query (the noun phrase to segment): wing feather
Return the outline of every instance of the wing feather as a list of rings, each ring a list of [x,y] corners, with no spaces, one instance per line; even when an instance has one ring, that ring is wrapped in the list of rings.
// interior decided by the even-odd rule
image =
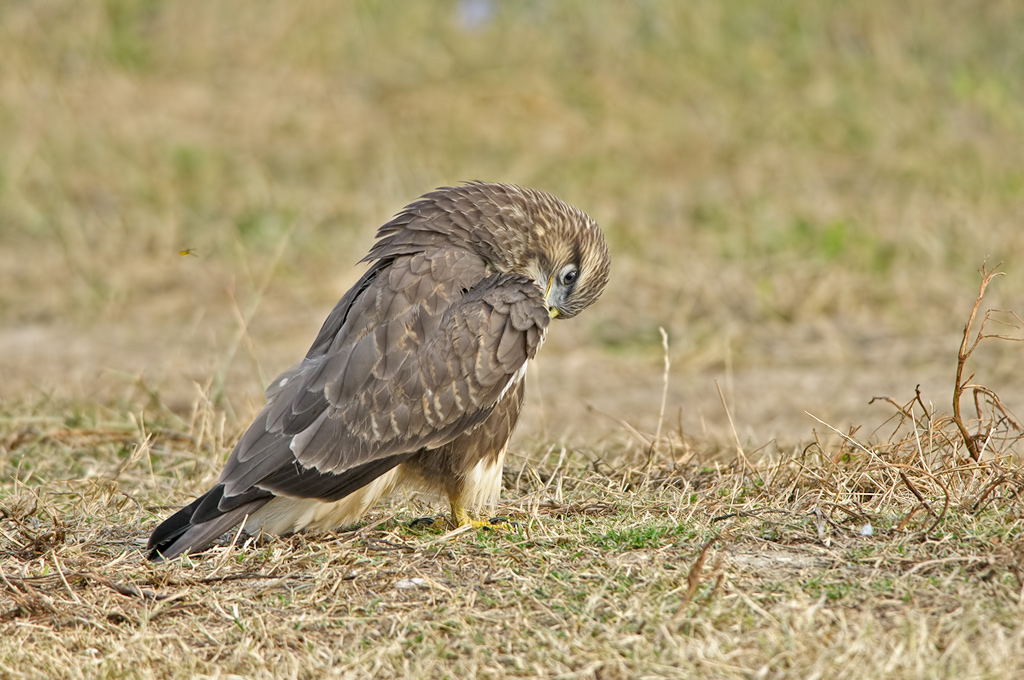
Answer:
[[[302,364],[282,374],[267,388],[268,405],[241,439],[221,475],[225,502],[256,490],[334,500],[373,478],[368,475],[387,471],[421,449],[442,446],[483,421],[541,344],[549,318],[541,289],[533,281],[517,275],[491,273],[479,257],[467,251],[445,249],[401,256],[373,269],[338,303]]]

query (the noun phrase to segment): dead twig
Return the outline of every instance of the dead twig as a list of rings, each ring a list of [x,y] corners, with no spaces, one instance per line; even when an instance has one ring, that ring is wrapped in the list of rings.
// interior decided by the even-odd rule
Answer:
[[[980,385],[969,384],[973,376],[963,379],[964,369],[968,360],[983,339],[992,338],[1021,341],[1022,338],[999,334],[985,334],[985,326],[992,318],[993,309],[986,311],[972,343],[971,338],[974,323],[987,287],[995,277],[1004,274],[998,271],[999,265],[990,270],[983,264],[981,270],[982,279],[978,294],[963,332],[963,337],[958,356],[952,404],[953,410],[953,419],[961,435],[962,440],[972,459],[976,462],[980,461],[982,447],[979,442],[987,437],[982,435],[971,435],[962,417],[960,403],[963,393],[969,389],[975,390],[976,406],[978,390],[993,399],[993,405],[1003,413],[1009,423],[1020,431],[1020,423],[1010,415],[992,391]],[[1016,313],[1010,313],[1018,323],[1017,328],[1022,328],[1021,319]],[[1006,324],[995,319],[995,322],[1014,327],[1014,324]]]

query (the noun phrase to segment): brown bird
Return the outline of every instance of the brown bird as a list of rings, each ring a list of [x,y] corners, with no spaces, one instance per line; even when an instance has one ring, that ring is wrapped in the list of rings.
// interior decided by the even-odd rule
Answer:
[[[446,494],[456,527],[471,522],[466,509],[490,503],[499,495],[504,455],[523,402],[525,370],[545,339],[550,318],[572,318],[599,298],[609,278],[609,251],[599,227],[585,213],[544,192],[507,185],[476,182],[438,189],[410,204],[378,230],[377,240],[363,261],[373,264],[330,313],[303,361],[274,379],[266,391],[267,403],[234,448],[216,486],[157,526],[147,544],[151,560],[161,560],[204,550],[220,536],[243,521],[247,533],[287,534],[305,529],[328,530],[356,522],[372,504],[399,485]]]

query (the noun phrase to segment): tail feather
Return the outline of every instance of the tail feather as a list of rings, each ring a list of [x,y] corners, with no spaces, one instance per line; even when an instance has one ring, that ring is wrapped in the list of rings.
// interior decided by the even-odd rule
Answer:
[[[188,551],[194,553],[200,552],[206,549],[220,536],[242,521],[246,515],[251,515],[273,497],[269,494],[236,507],[211,515],[210,508],[216,506],[218,498],[223,492],[223,485],[218,485],[191,503],[172,515],[158,526],[151,535],[147,545],[149,559],[156,562],[173,559]],[[202,515],[201,520],[196,515]]]

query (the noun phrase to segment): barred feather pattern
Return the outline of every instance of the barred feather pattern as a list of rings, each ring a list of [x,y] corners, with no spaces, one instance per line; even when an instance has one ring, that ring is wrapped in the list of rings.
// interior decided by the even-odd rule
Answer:
[[[370,268],[332,310],[303,360],[273,380],[266,392],[267,403],[234,448],[216,486],[155,528],[147,547],[153,560],[206,549],[218,536],[244,520],[246,532],[286,533],[306,529],[329,529],[356,521],[381,497],[397,486],[424,488],[446,494],[455,506],[487,504],[498,493],[502,460],[522,407],[526,366],[544,343],[551,317],[571,318],[598,299],[609,279],[609,253],[600,229],[585,213],[543,192],[501,184],[474,183],[435,190],[412,203],[378,231],[378,239],[365,259]]]

